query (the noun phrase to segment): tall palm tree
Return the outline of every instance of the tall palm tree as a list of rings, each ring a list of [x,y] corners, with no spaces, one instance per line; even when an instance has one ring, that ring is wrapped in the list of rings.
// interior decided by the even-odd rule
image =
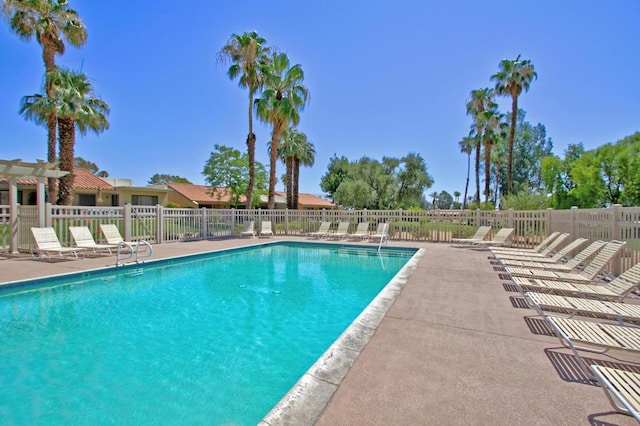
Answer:
[[[287,209],[294,209],[293,198],[293,160],[299,148],[300,136],[302,135],[295,129],[286,129],[278,146],[278,157],[284,162],[286,170],[285,175],[285,180],[287,204]],[[271,148],[269,147],[269,153]]]
[[[480,153],[484,136],[483,131],[484,129],[480,121],[484,111],[497,108],[497,104],[493,100],[494,95],[492,90],[488,88],[472,90],[470,94],[470,98],[467,102],[466,106],[467,114],[471,116],[473,121],[471,128],[471,135],[475,141],[475,152],[476,150],[475,161],[476,189],[475,200],[478,207],[480,206]]]
[[[48,76],[55,70],[55,54],[64,54],[65,48],[64,39],[73,46],[79,47],[85,44],[87,40],[86,28],[76,11],[70,8],[67,0],[3,0],[2,9],[9,22],[11,29],[22,39],[31,40],[34,36],[42,48],[46,75],[45,79],[45,93],[51,98],[53,91],[52,84]],[[56,163],[56,127],[57,123],[55,110],[52,110],[46,121],[46,126],[48,131],[47,158],[49,163]],[[50,178],[48,182],[48,193],[51,203],[55,198],[55,178]]]
[[[530,87],[530,83],[537,78],[537,74],[532,63],[528,60],[521,60],[519,55],[513,60],[503,59],[499,65],[499,71],[495,74],[491,76],[491,80],[496,82],[495,89],[497,94],[501,96],[510,96],[512,100],[512,104],[511,125],[509,134],[507,168],[508,172],[507,181],[508,194],[511,195],[513,191],[513,147],[514,143],[517,118],[518,104],[518,98],[524,89],[526,93]]]
[[[299,205],[299,180],[300,166],[312,167],[315,161],[315,155],[316,153],[314,145],[308,141],[306,135],[303,134],[304,138],[298,148],[298,151],[293,159],[293,204],[295,209],[297,209]]]
[[[72,201],[74,153],[76,129],[84,136],[90,129],[97,134],[107,129],[109,125],[107,118],[109,111],[108,105],[96,97],[90,82],[85,74],[78,72],[56,68],[47,77],[53,87],[52,96],[33,95],[24,97],[21,103],[20,112],[26,118],[40,123],[47,119],[53,111],[57,114],[60,153],[60,169],[71,173],[59,179],[57,204],[64,205],[70,205]]]
[[[249,180],[247,188],[245,208],[249,210],[252,206],[252,201],[255,184],[255,153],[256,137],[253,131],[253,118],[254,98],[257,91],[261,89],[263,84],[262,65],[267,63],[269,59],[270,48],[266,46],[266,40],[258,35],[255,30],[241,35],[233,34],[218,54],[218,58],[221,62],[232,63],[226,74],[233,80],[239,77],[239,86],[249,90],[249,106],[248,110],[249,124],[248,136],[246,141],[249,165]]]
[[[285,53],[273,53],[270,61],[261,67],[264,74],[264,90],[261,98],[256,99],[257,113],[260,119],[272,125],[272,130],[270,148],[270,173],[268,199],[268,208],[273,210],[275,203],[276,166],[277,160],[278,144],[284,132],[289,125],[298,125],[300,118],[300,113],[307,104],[309,96],[308,89],[302,84],[304,80],[304,74],[300,64],[290,66],[290,61]]]
[[[468,158],[468,162],[467,175],[464,194],[462,209],[466,209],[466,205],[468,189],[470,177],[470,162],[471,154],[475,147],[475,141],[473,137],[467,136],[462,139],[459,143],[460,148],[462,153],[467,154]]]
[[[483,139],[485,174],[485,187],[484,191],[485,199],[485,207],[488,208],[489,197],[490,193],[491,171],[492,149],[494,142],[500,137],[499,133],[501,129],[502,120],[504,117],[495,107],[484,111],[476,117],[476,120],[482,128]]]

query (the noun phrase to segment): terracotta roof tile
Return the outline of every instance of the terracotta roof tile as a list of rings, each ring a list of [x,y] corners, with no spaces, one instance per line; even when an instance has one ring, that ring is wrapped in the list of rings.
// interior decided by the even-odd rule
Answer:
[[[208,203],[229,203],[231,200],[230,193],[228,188],[213,188],[209,186],[189,184],[169,183],[167,186],[188,199],[201,204]],[[244,202],[245,196],[240,196],[240,202]]]
[[[330,201],[314,195],[306,193],[298,193],[298,202],[300,206],[309,206],[330,208],[334,208],[337,206]],[[276,194],[281,196],[286,197],[286,192],[276,192]]]
[[[76,168],[73,172],[74,178],[73,189],[91,189],[110,190],[114,190],[113,186],[109,184],[98,176],[96,176],[86,169]]]
[[[37,185],[38,181],[37,179],[17,179],[16,182],[19,185]],[[0,179],[0,184],[9,184],[9,180],[7,179]],[[46,183],[46,178],[45,180],[45,185]]]

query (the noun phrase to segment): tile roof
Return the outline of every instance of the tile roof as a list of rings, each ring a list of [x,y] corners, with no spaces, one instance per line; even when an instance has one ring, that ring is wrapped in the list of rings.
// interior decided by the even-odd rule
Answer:
[[[214,188],[209,186],[189,184],[169,183],[167,186],[188,199],[201,204],[208,203],[227,203],[231,201],[230,192],[228,188]],[[243,203],[246,197],[241,196],[239,201]]]
[[[336,206],[328,200],[322,198],[311,194],[305,193],[298,193],[298,202],[300,206],[310,206],[331,208],[335,208]],[[276,192],[276,195],[282,196],[286,198],[286,192]]]
[[[17,179],[16,182],[19,185],[25,185],[25,186],[29,185],[33,185],[33,186],[37,185],[38,181],[37,179]],[[9,184],[9,180],[7,179],[0,179],[0,184]],[[46,179],[45,179],[45,185],[46,183]]]
[[[114,190],[114,187],[99,177],[94,175],[89,171],[85,169],[79,168],[75,168],[73,172],[74,178],[73,189],[91,189],[110,190]]]

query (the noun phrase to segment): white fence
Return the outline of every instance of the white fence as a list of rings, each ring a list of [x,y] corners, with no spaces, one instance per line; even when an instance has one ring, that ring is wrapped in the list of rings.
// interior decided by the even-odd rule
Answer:
[[[330,221],[334,230],[338,222],[350,222],[349,232],[354,232],[358,223],[367,221],[372,232],[380,222],[388,222],[391,240],[443,242],[471,235],[479,225],[489,225],[496,231],[502,227],[515,227],[514,245],[530,247],[553,231],[570,232],[573,238],[581,237],[608,240],[615,239],[628,241],[620,263],[623,270],[640,261],[640,207],[627,207],[615,206],[605,209],[586,209],[521,211],[441,210],[418,211],[408,210],[293,210],[179,209],[156,206],[94,207],[58,206],[47,204],[45,208],[45,226],[53,226],[63,244],[72,244],[68,226],[88,226],[97,240],[101,239],[99,228],[100,223],[112,223],[117,225],[124,238],[129,241],[145,240],[157,244],[200,239],[236,238],[245,221],[254,220],[258,229],[262,221],[271,221],[274,234],[284,236],[303,236],[317,229],[321,221]],[[38,225],[36,206],[19,206],[16,228],[19,251],[30,251],[33,246],[30,227]],[[0,206],[0,248],[7,249],[10,245],[12,224],[9,206]]]

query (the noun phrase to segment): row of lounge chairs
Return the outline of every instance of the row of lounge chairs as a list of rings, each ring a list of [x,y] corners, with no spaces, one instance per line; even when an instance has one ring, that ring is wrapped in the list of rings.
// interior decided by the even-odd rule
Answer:
[[[510,243],[514,233],[514,228],[500,228],[490,241],[487,239],[490,234],[491,228],[490,226],[480,226],[472,237],[468,238],[453,238],[451,241],[451,245],[457,246],[479,248],[483,248],[504,246],[508,246]]]
[[[585,361],[581,352],[604,353],[618,351],[640,355],[640,304],[637,293],[640,286],[640,262],[615,277],[604,268],[623,250],[625,243],[620,241],[595,241],[585,247],[587,240],[577,239],[561,248],[560,247],[568,238],[567,234],[554,233],[533,249],[492,249],[492,253],[499,261],[527,302],[549,325],[564,346],[572,351],[578,364],[587,376],[599,383],[612,405],[617,411],[632,416],[640,423],[640,374],[636,371],[628,370],[618,363],[614,366],[599,364],[595,361]],[[573,252],[582,248],[579,252],[572,256]],[[560,239],[560,243],[552,244]]]
[[[52,260],[53,255],[64,257],[71,254],[74,258],[79,258],[79,254],[84,254],[87,252],[92,252],[96,254],[103,252],[110,254],[116,249],[120,243],[124,241],[116,225],[112,224],[100,224],[100,230],[106,242],[107,243],[96,243],[88,227],[84,226],[73,226],[68,228],[74,243],[73,247],[66,247],[61,244],[53,227],[43,227],[45,228],[32,227],[31,232],[35,242],[35,248],[32,252],[32,257],[40,259],[46,258]]]
[[[387,223],[379,223],[375,233],[369,233],[369,222],[359,222],[356,229],[353,233],[348,233],[350,224],[349,222],[339,222],[335,230],[331,230],[331,222],[325,221],[320,224],[318,231],[311,232],[306,234],[308,238],[315,239],[325,238],[329,240],[334,239],[339,240],[343,240],[347,239],[351,240],[370,241],[383,243],[389,241],[389,232]]]

